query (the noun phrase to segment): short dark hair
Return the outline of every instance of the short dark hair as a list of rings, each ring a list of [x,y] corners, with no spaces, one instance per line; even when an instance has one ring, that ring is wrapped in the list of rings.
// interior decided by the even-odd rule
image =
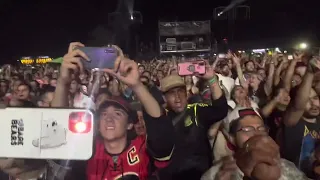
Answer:
[[[143,67],[145,70],[145,66],[141,64],[137,66],[139,67],[137,68]]]
[[[37,88],[40,88],[40,83],[38,81],[34,80],[30,81],[29,85],[31,82],[35,82]]]
[[[152,73],[149,71],[145,71],[141,74],[148,73],[150,74],[151,77]]]
[[[254,65],[254,61],[253,60],[249,60],[244,63],[245,67],[249,62],[252,62]]]
[[[38,100],[43,100],[45,97],[47,93],[54,93],[55,91],[55,87],[48,85],[44,87],[40,92],[40,96]]]
[[[22,81],[23,82],[19,85],[18,86],[18,87],[22,86],[26,86],[30,92],[32,90],[31,86],[29,84]]]
[[[230,129],[229,127],[229,133],[234,136],[235,136],[236,132],[237,133],[240,122],[240,119],[235,119],[237,120],[233,120],[229,125]]]

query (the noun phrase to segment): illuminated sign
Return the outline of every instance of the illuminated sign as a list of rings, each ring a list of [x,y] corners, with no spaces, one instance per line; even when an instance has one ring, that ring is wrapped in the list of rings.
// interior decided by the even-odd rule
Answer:
[[[33,58],[31,57],[22,57],[20,60],[21,63],[23,64],[30,65],[28,64],[33,64],[35,62]]]
[[[45,64],[52,61],[52,58],[51,58],[47,56],[39,56],[38,58],[37,56],[36,63],[37,64]]]
[[[52,58],[51,58],[47,56],[41,56],[37,57],[36,59],[34,59],[31,57],[22,57],[20,60],[21,63],[26,65],[35,64],[45,64],[52,61]]]

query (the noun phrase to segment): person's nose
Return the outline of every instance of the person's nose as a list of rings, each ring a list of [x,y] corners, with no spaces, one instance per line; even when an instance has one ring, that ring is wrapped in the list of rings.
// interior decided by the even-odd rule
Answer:
[[[320,106],[319,103],[320,105],[319,101],[320,100],[311,100],[311,105],[314,106],[319,107]]]
[[[178,93],[175,93],[175,102],[177,103],[181,102],[181,101],[180,97]]]
[[[106,115],[105,117],[105,121],[108,122],[113,122],[114,120],[113,116],[111,115]]]

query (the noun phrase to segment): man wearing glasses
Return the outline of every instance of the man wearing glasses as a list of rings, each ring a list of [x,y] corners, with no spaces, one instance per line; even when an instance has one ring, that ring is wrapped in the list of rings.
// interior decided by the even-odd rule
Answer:
[[[233,180],[252,179],[266,179],[270,180],[287,179],[308,179],[301,171],[297,169],[293,163],[281,158],[280,159],[279,146],[268,136],[268,127],[265,125],[263,120],[258,112],[251,108],[236,107],[223,122],[224,129],[223,127],[224,134],[229,144],[230,149],[233,149],[233,152],[222,158],[203,175],[201,179],[204,180],[216,180],[229,179]]]

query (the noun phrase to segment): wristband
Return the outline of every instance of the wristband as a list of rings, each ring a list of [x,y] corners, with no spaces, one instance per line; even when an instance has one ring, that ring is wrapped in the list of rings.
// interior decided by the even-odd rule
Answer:
[[[217,77],[215,75],[213,78],[209,80],[209,84],[212,85],[216,83],[217,81]]]

